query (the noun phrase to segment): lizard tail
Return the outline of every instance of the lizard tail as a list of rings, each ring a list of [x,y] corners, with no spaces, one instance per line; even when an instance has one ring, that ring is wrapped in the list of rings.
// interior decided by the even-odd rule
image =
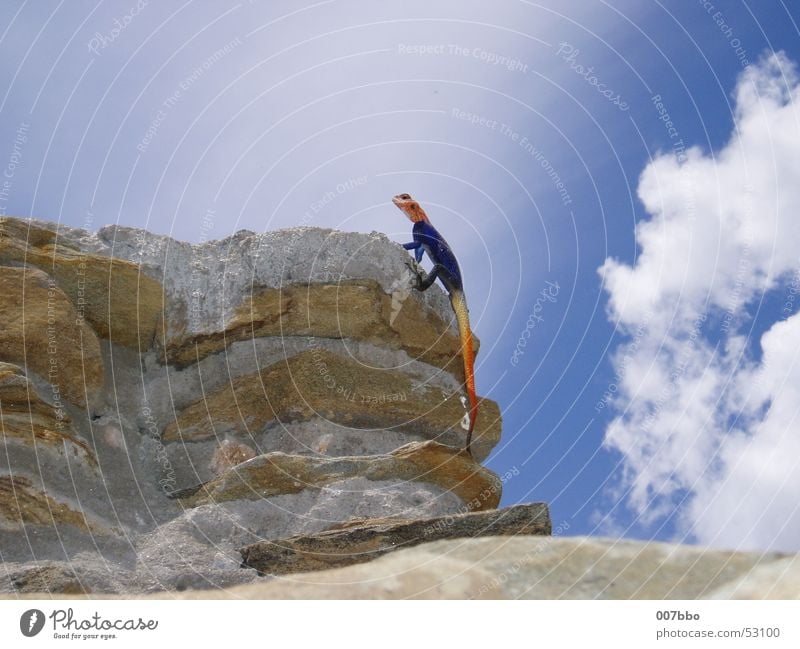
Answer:
[[[469,401],[469,427],[466,445],[467,452],[471,453],[470,446],[478,409],[478,402],[475,390],[473,341],[465,295],[462,290],[453,290],[450,296],[451,304],[457,319],[462,347],[462,353],[466,383],[466,388]]]

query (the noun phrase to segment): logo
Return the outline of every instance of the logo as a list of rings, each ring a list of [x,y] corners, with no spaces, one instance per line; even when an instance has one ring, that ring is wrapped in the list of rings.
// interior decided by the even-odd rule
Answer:
[[[43,612],[37,609],[31,609],[24,612],[20,619],[20,629],[23,635],[27,637],[31,637],[35,636],[41,631],[44,626],[45,620],[45,616]]]

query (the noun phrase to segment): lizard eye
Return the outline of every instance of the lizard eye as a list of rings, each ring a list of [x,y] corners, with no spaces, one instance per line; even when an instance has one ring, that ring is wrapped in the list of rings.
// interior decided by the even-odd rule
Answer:
[[[405,193],[400,196],[400,198],[404,200],[408,200],[412,197],[409,194]]]

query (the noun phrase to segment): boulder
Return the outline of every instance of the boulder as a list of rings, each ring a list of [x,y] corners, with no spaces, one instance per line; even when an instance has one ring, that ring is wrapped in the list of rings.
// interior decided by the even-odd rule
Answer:
[[[511,506],[507,508],[412,520],[406,519],[388,518],[348,521],[323,532],[272,541],[261,541],[241,549],[243,564],[264,574],[279,575],[319,570],[367,562],[387,553],[442,539],[472,538],[486,536],[551,535],[551,524],[547,505],[542,503]]]
[[[788,581],[793,573],[786,572],[789,560],[795,567],[799,559],[779,555],[715,550],[692,546],[586,537],[548,537],[519,535],[511,537],[492,537],[438,541],[396,551],[370,562],[327,570],[287,575],[236,587],[225,591],[195,591],[169,596],[184,599],[432,599],[614,599],[689,600],[716,597],[725,592],[761,599],[779,592],[789,598],[800,598],[796,583]],[[784,584],[781,591],[776,591],[775,583]]]

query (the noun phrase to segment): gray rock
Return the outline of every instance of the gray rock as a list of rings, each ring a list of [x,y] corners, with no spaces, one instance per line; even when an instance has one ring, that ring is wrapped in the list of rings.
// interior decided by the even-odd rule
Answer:
[[[121,566],[104,560],[102,556],[85,554],[77,554],[69,561],[38,561],[24,564],[6,563],[0,577],[0,593],[13,595],[36,594],[48,594],[79,595],[97,593],[119,593],[127,591],[130,587],[130,573]]]
[[[319,490],[308,489],[296,494],[274,496],[253,501],[239,501],[210,505],[202,505],[189,510],[143,537],[138,547],[138,563],[135,579],[137,589],[144,591],[223,587],[255,580],[258,576],[255,570],[241,568],[240,547],[266,539],[280,539],[299,534],[313,534],[346,520],[375,517],[390,513],[415,516],[419,512],[435,514],[452,510],[461,503],[454,495],[434,486],[404,486],[389,482],[371,481],[360,477],[338,482]]]
[[[245,231],[197,246],[132,228],[109,226],[93,232],[42,222],[5,218],[0,252],[6,265],[37,267],[43,281],[51,277],[62,290],[72,321],[97,338],[92,400],[65,403],[72,444],[26,442],[26,409],[33,409],[26,382],[43,395],[36,407],[38,441],[54,440],[48,397],[53,391],[43,375],[17,376],[6,367],[8,389],[21,396],[14,415],[18,430],[0,462],[0,493],[25,493],[24,507],[0,507],[0,559],[15,566],[6,591],[102,592],[224,587],[256,580],[255,571],[240,568],[239,547],[264,540],[316,533],[351,519],[397,516],[413,519],[462,511],[466,500],[475,499],[477,508],[493,508],[500,496],[500,481],[456,448],[464,438],[458,338],[449,301],[439,286],[419,295],[408,288],[408,253],[380,233],[362,234],[303,228],[257,234]],[[163,433],[192,407],[236,381],[311,350],[340,357],[365,371],[360,394],[377,400],[349,410],[331,396],[319,416],[265,419],[252,430],[216,416],[219,428],[188,444],[179,434],[170,441]],[[233,493],[229,500],[185,508],[186,503],[170,497],[175,491],[228,476],[242,458],[256,464],[266,455],[293,459],[293,466],[329,466],[336,457],[353,470],[303,487],[289,483],[252,501]],[[403,380],[405,397],[425,412],[386,419],[390,390],[370,394],[369,371],[392,383]],[[492,439],[476,430],[476,459],[483,460],[500,437],[500,415],[498,406],[486,400],[482,412]],[[72,388],[85,382],[88,369],[72,359],[63,369]],[[410,443],[422,451],[403,458],[394,453]],[[11,333],[6,349],[16,350],[20,341]],[[249,332],[256,321],[264,326],[254,340]],[[422,443],[435,438],[441,443],[438,451]],[[251,311],[255,295],[261,300],[258,314]],[[296,287],[283,305],[286,286]],[[305,322],[306,313],[314,314],[313,328]],[[284,336],[284,315],[293,328]],[[344,329],[342,313],[352,316]],[[12,423],[6,407],[5,430]]]
[[[707,599],[800,599],[800,555],[794,555],[759,565],[749,572],[725,584],[708,595]]]
[[[320,533],[252,544],[241,549],[243,564],[265,574],[276,575],[311,571],[368,562],[387,553],[442,539],[471,538],[483,536],[546,535],[551,534],[551,524],[547,506],[543,502],[483,512],[469,512],[457,515],[413,520],[390,518],[357,520]]]
[[[688,546],[580,537],[565,538],[526,536],[515,536],[437,541],[394,552],[367,563],[316,572],[293,574],[234,588],[224,593],[194,592],[183,595],[188,598],[303,599],[427,599],[431,598],[476,599],[694,599],[720,595],[727,584],[753,578],[751,591],[738,590],[756,597],[767,597],[794,575],[785,568],[795,569],[798,559],[777,555],[711,550]],[[796,596],[790,585],[786,596]]]
[[[113,256],[141,264],[145,273],[163,284],[170,302],[176,305],[195,305],[197,315],[190,320],[191,333],[214,332],[222,320],[229,319],[245,297],[251,294],[254,286],[274,288],[296,282],[334,282],[367,277],[377,280],[388,294],[395,289],[399,278],[405,277],[408,254],[381,233],[345,233],[328,229],[302,227],[258,233],[242,230],[225,239],[194,245],[134,228],[112,225],[101,228],[96,233],[34,220],[41,227],[59,230],[59,236],[64,243],[95,254]],[[449,321],[451,309],[445,292],[435,287],[422,295],[426,303]]]

